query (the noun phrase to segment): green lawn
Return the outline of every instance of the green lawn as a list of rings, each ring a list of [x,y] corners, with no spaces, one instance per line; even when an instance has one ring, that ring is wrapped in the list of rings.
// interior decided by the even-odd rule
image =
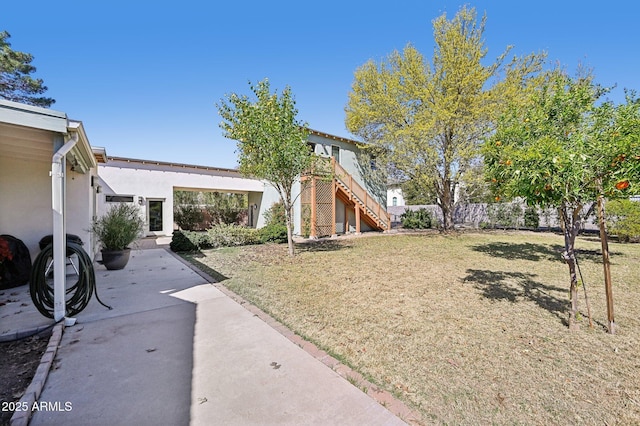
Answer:
[[[606,311],[599,240],[592,236],[579,237],[577,249],[595,323],[593,331],[588,326],[584,296],[581,290],[581,330],[570,333],[566,325],[568,302],[568,269],[561,259],[562,239],[559,235],[525,232],[480,232],[451,235],[427,234],[381,235],[321,241],[298,246],[298,255],[291,260],[286,254],[286,245],[264,245],[205,251],[188,258],[218,278],[223,284],[364,375],[369,380],[390,391],[421,414],[425,424],[640,424],[640,245],[610,244],[617,332],[616,336],[605,333]]]

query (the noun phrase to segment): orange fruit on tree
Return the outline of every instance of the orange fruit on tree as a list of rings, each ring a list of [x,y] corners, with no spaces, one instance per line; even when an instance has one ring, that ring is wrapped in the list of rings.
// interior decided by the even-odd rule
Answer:
[[[628,188],[630,185],[629,181],[627,179],[619,181],[615,184],[615,188],[619,190],[623,190]]]

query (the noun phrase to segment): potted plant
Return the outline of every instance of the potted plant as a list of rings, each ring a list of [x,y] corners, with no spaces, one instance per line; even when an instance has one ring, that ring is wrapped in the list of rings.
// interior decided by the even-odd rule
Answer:
[[[123,203],[114,206],[104,215],[93,223],[91,229],[101,243],[102,249],[102,260],[105,267],[110,270],[124,269],[129,259],[130,253],[130,244],[142,235],[144,223],[140,215],[140,209],[135,205]]]

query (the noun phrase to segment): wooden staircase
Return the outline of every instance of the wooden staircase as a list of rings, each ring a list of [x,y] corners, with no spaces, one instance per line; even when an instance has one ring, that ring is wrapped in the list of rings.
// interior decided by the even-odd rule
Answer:
[[[329,231],[328,227],[318,226],[319,217],[327,219],[328,214],[318,214],[318,206],[323,205],[331,209],[331,235],[336,235],[336,199],[340,199],[344,203],[345,208],[353,211],[355,218],[355,233],[361,233],[361,221],[365,223],[374,230],[381,231],[391,230],[391,223],[390,216],[379,202],[375,199],[332,157],[327,167],[321,167],[315,171],[317,172],[303,178],[305,180],[311,180],[309,201],[310,209],[310,222],[316,226],[311,226],[310,237],[322,236],[318,232],[325,234]],[[328,196],[325,203],[317,202],[323,197],[318,197],[318,187],[326,188],[330,183],[331,196],[329,201]],[[348,232],[348,226],[345,222],[345,233]],[[327,231],[318,231],[323,228]],[[345,212],[345,221],[347,216]]]

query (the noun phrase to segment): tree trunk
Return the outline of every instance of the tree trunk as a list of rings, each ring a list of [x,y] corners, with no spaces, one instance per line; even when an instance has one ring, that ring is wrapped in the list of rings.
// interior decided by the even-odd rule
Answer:
[[[287,229],[288,245],[288,253],[290,257],[295,255],[293,239],[293,235],[292,206],[290,202],[285,205],[285,213]]]
[[[568,253],[566,258],[569,269],[570,277],[570,294],[571,306],[569,316],[569,330],[577,330],[579,326],[576,318],[578,310],[578,300],[577,281],[577,277],[575,259],[575,254],[572,249]]]
[[[443,215],[443,227],[444,231],[448,231],[453,229],[454,228],[453,217],[453,210],[450,205],[442,203],[441,208]]]
[[[578,304],[578,286],[577,269],[575,253],[575,239],[579,230],[579,217],[581,208],[575,208],[571,213],[571,217],[569,218],[567,206],[563,206],[561,210],[564,224],[563,229],[565,250],[563,256],[569,268],[570,280],[570,301],[571,301],[568,324],[570,330],[576,330],[580,327],[577,322]]]
[[[442,183],[442,189],[441,194],[438,194],[439,200],[439,205],[441,209],[443,216],[443,230],[446,231],[452,230],[454,227],[453,212],[454,214],[453,204],[453,200],[451,195],[450,184],[450,180],[444,180]]]

